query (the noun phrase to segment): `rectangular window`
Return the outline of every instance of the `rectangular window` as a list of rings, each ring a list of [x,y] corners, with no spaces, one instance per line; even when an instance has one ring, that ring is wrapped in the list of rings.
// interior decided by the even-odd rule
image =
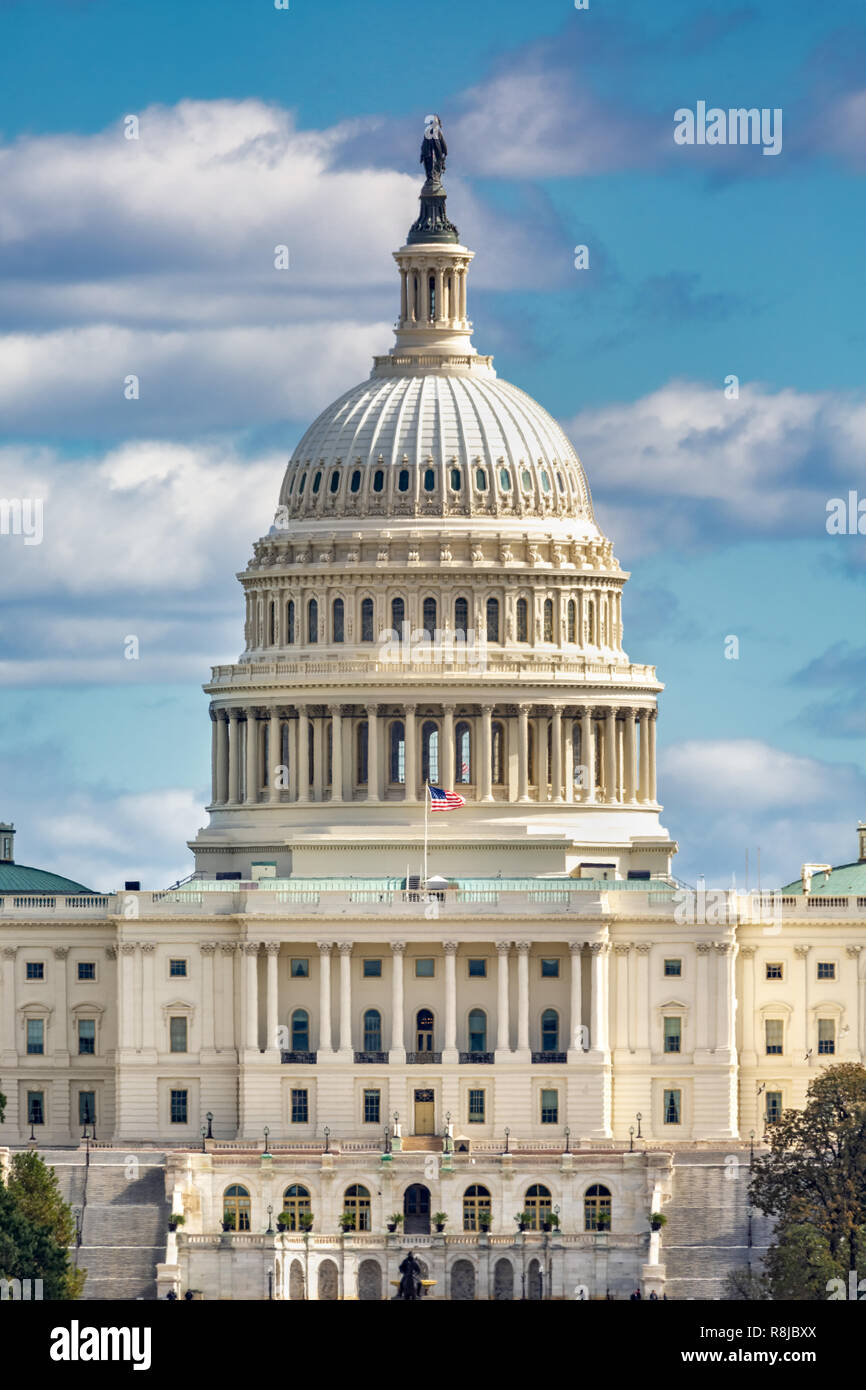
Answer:
[[[468,961],[468,976],[471,978],[485,978],[487,973],[486,967],[487,963],[485,958],[470,958]]]
[[[95,1055],[95,1047],[96,1021],[92,1019],[78,1019],[78,1055]]]
[[[308,1091],[304,1089],[291,1089],[291,1124],[305,1124],[309,1123]]]
[[[468,1108],[468,1119],[469,1123],[484,1123],[485,1117],[485,1093],[483,1089],[473,1089],[469,1091]]]
[[[663,1104],[664,1114],[664,1124],[681,1124],[681,1091],[677,1089],[664,1090],[664,1100]]]
[[[779,962],[766,963],[766,971],[765,978],[768,980],[781,980],[783,977],[783,964]]]
[[[170,1094],[170,1123],[175,1124],[188,1124],[188,1091],[184,1089],[171,1089]]]
[[[558,1094],[557,1090],[541,1090],[541,1124],[558,1124]]]
[[[89,1124],[95,1124],[96,1120],[95,1107],[95,1092],[91,1091],[81,1091],[78,1096],[79,1103],[78,1107],[79,1117],[79,1123],[83,1126]]]
[[[827,1055],[835,1053],[835,1019],[818,1019],[818,1050],[819,1054]]]
[[[174,1053],[184,1053],[188,1051],[188,1019],[184,1016],[170,1017],[170,1051]]]
[[[682,973],[682,963],[681,959],[670,958],[664,960],[664,975],[667,977],[681,977]]]
[[[44,1054],[44,1021],[40,1019],[28,1019],[26,1031],[27,1051],[29,1055]]]
[[[27,1095],[28,1113],[28,1123],[34,1125],[44,1125],[45,1121],[44,1100],[44,1093],[37,1091],[28,1091]]]
[[[96,977],[96,967],[95,962],[78,962],[77,967],[77,977],[79,981],[95,981]]]
[[[767,1054],[772,1055],[782,1054],[783,1048],[783,1033],[784,1025],[782,1020],[768,1019],[765,1022],[765,1049]]]
[[[187,978],[187,963],[186,959],[174,958],[170,959],[169,972],[170,977],[175,978]]]
[[[306,958],[292,958],[290,962],[290,976],[293,978],[309,978],[309,960]]]
[[[664,1017],[664,1053],[680,1053],[681,1047],[682,1021],[680,1017]]]
[[[364,1123],[373,1124],[380,1124],[380,1091],[377,1089],[365,1089],[363,1093],[363,1111]]]
[[[559,958],[541,958],[541,978],[558,978],[560,974],[560,962]]]
[[[833,980],[836,978],[834,962],[823,962],[819,961],[817,965],[817,978],[820,980]]]
[[[382,960],[369,958],[363,960],[363,978],[381,978],[382,974]]]
[[[434,976],[434,958],[417,958],[415,961],[415,975],[419,978],[429,978]]]
[[[26,980],[44,980],[44,962],[34,962],[28,961],[26,964]]]
[[[777,1091],[768,1091],[766,1094],[766,1103],[765,1114],[767,1123],[773,1123],[777,1121],[781,1118],[782,1110],[782,1093]]]

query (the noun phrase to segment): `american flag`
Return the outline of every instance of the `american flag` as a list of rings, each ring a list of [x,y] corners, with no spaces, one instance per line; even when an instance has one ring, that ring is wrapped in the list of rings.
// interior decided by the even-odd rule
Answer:
[[[465,799],[458,793],[430,785],[429,787],[431,811],[445,812],[460,808],[465,805]]]

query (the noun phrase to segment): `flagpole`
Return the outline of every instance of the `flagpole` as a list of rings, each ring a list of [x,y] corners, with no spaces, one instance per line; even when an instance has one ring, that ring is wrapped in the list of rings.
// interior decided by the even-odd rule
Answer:
[[[429,789],[429,778],[425,782],[425,805],[424,828],[424,888],[426,889],[428,861],[428,807],[430,798]]]

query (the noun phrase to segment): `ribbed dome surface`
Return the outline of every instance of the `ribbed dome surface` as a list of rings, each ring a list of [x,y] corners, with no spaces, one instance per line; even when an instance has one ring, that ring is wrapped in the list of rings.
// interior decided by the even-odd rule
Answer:
[[[323,497],[329,499],[328,511],[344,495],[360,499],[372,492],[424,499],[425,491],[460,492],[469,506],[475,496],[485,513],[495,498],[523,514],[592,517],[591,499],[584,473],[573,447],[555,420],[530,395],[487,372],[442,372],[373,377],[352,388],[320,414],[292,454],[279,499],[295,515],[319,513]],[[459,488],[454,489],[455,468],[462,466]],[[384,477],[373,478],[377,470],[387,470]]]

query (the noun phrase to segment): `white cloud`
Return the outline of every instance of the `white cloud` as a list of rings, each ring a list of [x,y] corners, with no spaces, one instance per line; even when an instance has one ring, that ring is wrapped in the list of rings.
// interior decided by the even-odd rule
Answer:
[[[27,828],[28,836],[39,843],[39,867],[47,868],[105,892],[121,888],[126,879],[138,879],[144,889],[161,888],[192,871],[193,861],[185,843],[206,820],[201,801],[187,788],[165,788],[146,793],[116,796],[100,801],[88,793],[71,795],[60,812],[41,814],[37,807]]]

